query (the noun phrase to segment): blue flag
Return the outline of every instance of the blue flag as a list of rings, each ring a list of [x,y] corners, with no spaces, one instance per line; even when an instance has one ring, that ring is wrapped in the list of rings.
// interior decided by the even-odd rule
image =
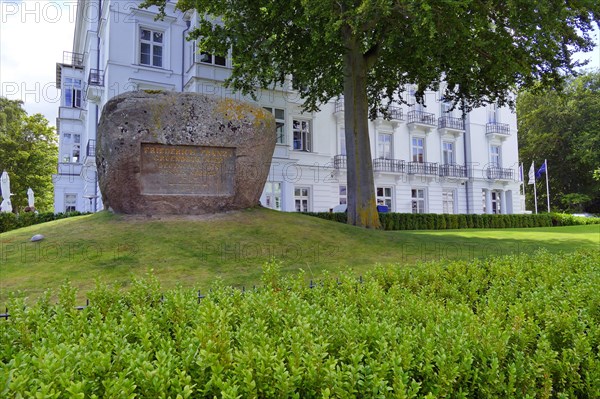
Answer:
[[[542,173],[545,173],[546,171],[546,160],[544,163],[539,169],[536,173],[536,179],[541,177]]]

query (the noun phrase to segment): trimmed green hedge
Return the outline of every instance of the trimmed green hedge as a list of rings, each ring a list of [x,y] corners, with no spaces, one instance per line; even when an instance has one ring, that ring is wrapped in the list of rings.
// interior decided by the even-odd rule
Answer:
[[[380,213],[379,216],[383,230],[442,230],[446,229],[487,228],[497,229],[506,228],[545,227],[596,224],[600,224],[600,218],[589,218],[575,217],[571,215],[554,213],[533,215],[523,214],[504,215],[492,214],[423,214],[401,213]],[[306,214],[324,219],[344,223],[348,222],[346,213],[315,212]]]
[[[359,283],[354,275],[344,274],[339,281],[327,277],[310,290],[303,275],[291,280],[278,277],[278,263],[267,264],[261,289],[244,292],[218,285],[201,301],[193,290],[176,289],[163,294],[155,279],[136,280],[127,294],[101,285],[90,294],[91,306],[75,311],[75,291],[66,284],[59,293],[59,305],[50,304],[49,294],[32,307],[24,307],[25,300],[12,300],[9,320],[0,320],[0,396],[7,398],[91,398],[542,398],[599,398],[600,390],[600,251],[560,254],[540,252],[532,256],[519,256],[462,262],[440,262],[415,267],[397,266],[377,269]]]
[[[66,218],[74,216],[78,216],[86,214],[76,211],[75,212],[61,213],[56,214],[51,212],[48,212],[36,214],[31,212],[22,213],[18,215],[11,213],[0,213],[0,233],[37,224]]]

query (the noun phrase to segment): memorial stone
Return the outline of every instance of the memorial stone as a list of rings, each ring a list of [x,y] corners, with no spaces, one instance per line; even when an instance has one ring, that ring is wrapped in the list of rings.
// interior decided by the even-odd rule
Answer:
[[[206,214],[246,208],[257,205],[268,174],[276,139],[274,118],[269,112],[260,107],[235,100],[218,98],[194,93],[178,93],[147,91],[136,91],[114,97],[104,107],[98,129],[96,159],[100,189],[105,206],[116,213],[135,214]]]

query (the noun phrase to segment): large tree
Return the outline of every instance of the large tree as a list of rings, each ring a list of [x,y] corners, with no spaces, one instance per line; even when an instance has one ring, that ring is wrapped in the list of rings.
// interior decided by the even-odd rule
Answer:
[[[245,94],[286,82],[291,77],[292,86],[305,101],[305,110],[315,110],[323,103],[340,95],[344,96],[347,159],[348,223],[377,229],[379,222],[376,207],[367,119],[387,110],[390,100],[404,102],[403,90],[407,84],[415,84],[417,101],[422,102],[425,90],[442,90],[445,99],[466,110],[491,102],[501,105],[511,104],[511,94],[518,86],[529,86],[536,82],[546,85],[558,85],[578,64],[571,58],[574,51],[589,50],[594,45],[589,35],[593,23],[600,15],[600,2],[595,0],[392,0],[178,0],[177,7],[183,11],[196,9],[201,19],[198,27],[189,36],[198,40],[201,50],[223,55],[232,49],[234,69],[227,84]],[[145,0],[145,6],[155,5],[164,11],[167,0]]]
[[[48,121],[40,114],[28,115],[22,107],[22,102],[0,97],[0,173],[5,170],[9,173],[12,197],[11,201],[14,212],[22,211],[28,204],[27,189],[31,187],[35,195],[35,208],[44,211],[52,211],[53,195],[52,175],[56,170],[58,152],[56,136],[54,128],[48,125]]]
[[[527,169],[535,160],[537,170],[544,160],[548,160],[551,207],[556,210],[561,209],[570,211],[581,210],[600,213],[600,181],[595,178],[595,171],[600,169],[600,70],[583,74],[566,82],[564,86],[554,89],[531,91],[524,91],[519,94],[517,104],[520,155]],[[538,180],[538,209],[546,210],[546,192],[544,180]],[[528,195],[527,201],[529,209],[533,209],[533,195]]]

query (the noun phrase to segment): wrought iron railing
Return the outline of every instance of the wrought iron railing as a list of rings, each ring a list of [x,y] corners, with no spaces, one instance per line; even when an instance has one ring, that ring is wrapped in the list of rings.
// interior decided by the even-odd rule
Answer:
[[[466,166],[462,165],[454,164],[441,164],[440,167],[440,176],[450,177],[463,178],[467,178],[467,170]]]
[[[104,71],[102,70],[94,69],[90,69],[89,75],[88,78],[88,85],[93,86],[104,86]]]
[[[489,179],[504,180],[512,180],[514,177],[514,171],[511,169],[502,168],[498,167],[489,167],[487,170],[487,178]]]
[[[435,163],[425,162],[408,162],[408,174],[433,175],[438,175],[439,171],[439,164]]]
[[[386,172],[405,173],[406,169],[406,165],[404,160],[390,159],[378,158],[373,160],[373,170],[377,172]]]
[[[96,153],[96,140],[92,139],[91,139],[89,140],[88,140],[86,148],[86,155],[89,157],[95,157]]]
[[[342,99],[338,100],[336,100],[335,105],[334,111],[335,113],[342,112],[343,114],[344,110],[344,100]]]
[[[434,126],[436,126],[435,114],[431,113],[426,112],[413,110],[408,112],[408,123],[419,123]]]
[[[390,106],[387,110],[387,115],[385,115],[382,111],[378,112],[378,116],[384,118],[388,118],[391,120],[400,120],[400,121],[404,120],[403,111],[403,109],[399,107],[394,106]]]
[[[490,122],[486,124],[486,134],[496,134],[507,135],[507,136],[511,134],[510,130],[510,126],[509,124],[494,122]]]
[[[334,158],[334,168],[337,169],[346,169],[347,167],[347,159],[346,155],[335,155]]]
[[[439,118],[438,119],[438,128],[442,129],[443,128],[448,128],[458,130],[465,130],[465,126],[464,121],[462,118],[453,117],[449,116],[443,116]]]
[[[77,53],[65,51],[63,53],[63,64],[75,66],[83,66],[83,63],[84,55],[80,53]]]

